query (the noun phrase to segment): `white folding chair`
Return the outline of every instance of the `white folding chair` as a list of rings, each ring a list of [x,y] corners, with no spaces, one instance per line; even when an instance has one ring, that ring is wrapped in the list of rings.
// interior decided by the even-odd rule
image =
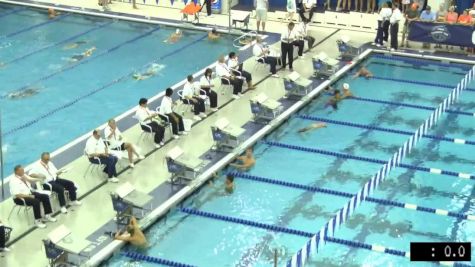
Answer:
[[[14,202],[14,204],[11,210],[7,219],[9,221],[14,210],[17,209],[18,209],[17,214],[18,216],[23,209],[24,216],[25,215],[27,218],[28,225],[29,225],[34,222],[30,222],[32,217],[33,216],[29,216],[29,210],[33,209],[32,208],[31,206],[27,206],[25,200],[22,198],[16,198],[19,199],[22,203],[23,204],[18,204]]]
[[[84,173],[83,177],[86,178],[88,172],[90,172],[92,174],[93,171],[98,172],[98,170],[100,171],[101,169],[105,167],[105,166],[101,161],[99,157],[92,157],[98,161],[98,163],[93,163],[89,160],[90,158],[86,151],[84,151],[84,155],[86,158],[89,164]]]

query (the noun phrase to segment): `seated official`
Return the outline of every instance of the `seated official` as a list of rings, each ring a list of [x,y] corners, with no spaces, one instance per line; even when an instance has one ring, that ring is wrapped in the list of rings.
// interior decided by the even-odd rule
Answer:
[[[118,183],[117,175],[116,166],[118,159],[117,157],[109,153],[108,149],[104,141],[101,137],[99,130],[95,129],[93,132],[92,136],[87,140],[85,150],[90,162],[94,164],[105,164],[104,172],[107,173],[109,182]]]
[[[270,66],[270,71],[273,77],[279,77],[276,73],[276,67],[278,60],[278,58],[270,55],[270,48],[262,43],[262,39],[260,37],[256,37],[256,42],[253,47],[253,55],[258,58],[258,61],[262,63],[269,64]]]
[[[6,231],[5,224],[4,226],[1,220],[0,221],[0,252],[9,252],[10,250],[6,245],[7,240],[6,239]]]
[[[218,60],[218,62],[216,66],[216,71],[217,75],[221,78],[221,82],[224,84],[229,84],[233,86],[233,98],[238,99],[242,92],[243,80],[239,77],[233,74],[226,64],[224,56],[221,56]]]
[[[293,41],[293,45],[298,47],[298,53],[299,57],[303,57],[303,53],[305,41],[306,39],[308,43],[308,49],[311,50],[315,41],[315,37],[314,39],[313,37],[308,35],[307,27],[307,23],[302,22],[298,25],[297,30],[297,35],[296,33],[297,40]]]
[[[134,116],[140,121],[141,127],[143,131],[150,132],[154,133],[154,139],[155,147],[158,148],[164,145],[164,136],[165,128],[158,123],[155,119],[159,118],[159,114],[148,109],[148,100],[145,98],[141,98],[139,101],[139,106]]]
[[[210,107],[212,111],[217,111],[218,109],[218,96],[216,92],[212,90],[212,87],[214,87],[214,84],[212,84],[212,69],[208,68],[205,71],[204,75],[201,77],[200,82],[201,89],[203,89],[208,97],[210,101]],[[201,90],[199,94],[202,94]]]
[[[187,134],[184,129],[184,127],[183,118],[172,110],[172,106],[175,104],[172,99],[171,96],[173,95],[173,91],[171,88],[167,88],[165,94],[165,95],[162,100],[160,107],[160,114],[167,116],[172,126],[173,138],[178,139],[180,134],[181,135],[185,135]]]
[[[53,191],[57,194],[62,213],[67,213],[65,194],[65,190],[67,190],[72,204],[76,206],[81,205],[81,202],[77,200],[77,188],[72,181],[60,178],[59,175],[63,174],[65,170],[58,170],[50,159],[50,154],[47,152],[42,152],[40,159],[33,167],[29,172],[31,177],[38,178],[44,178],[43,185],[43,189]]]
[[[182,97],[183,97],[182,101],[186,104],[189,104],[194,106],[194,119],[198,121],[200,121],[202,117],[203,118],[207,117],[205,113],[205,100],[200,97],[199,93],[195,92],[197,91],[193,83],[193,78],[192,74],[187,76],[187,81],[184,86],[182,93]]]
[[[31,183],[39,181],[40,179],[33,178],[25,174],[24,169],[21,165],[17,165],[14,169],[14,177],[10,181],[9,185],[10,187],[10,192],[13,198],[14,203],[18,205],[23,205],[32,206],[35,220],[35,225],[39,228],[45,228],[46,226],[43,222],[47,221],[51,222],[55,222],[57,220],[55,218],[51,217],[52,211],[49,195],[42,193],[34,188]],[[44,214],[45,214],[44,219],[42,219],[41,210],[41,205],[43,206]]]
[[[130,222],[127,226],[125,231],[122,232],[120,231],[115,234],[115,239],[117,240],[121,240],[127,242],[128,242],[132,245],[139,248],[146,248],[148,245],[146,238],[139,226],[135,217],[131,217]]]
[[[116,121],[113,119],[108,120],[108,126],[104,130],[104,134],[107,141],[109,145],[108,144],[109,149],[117,151],[127,151],[128,155],[129,162],[129,166],[134,169],[134,155],[141,160],[145,158],[137,152],[132,144],[124,141],[121,132],[117,127]]]
[[[255,89],[255,86],[253,86],[252,79],[252,75],[248,72],[244,70],[243,69],[243,63],[240,63],[238,58],[235,52],[231,52],[228,57],[228,67],[234,75],[244,77],[248,86],[248,89]]]

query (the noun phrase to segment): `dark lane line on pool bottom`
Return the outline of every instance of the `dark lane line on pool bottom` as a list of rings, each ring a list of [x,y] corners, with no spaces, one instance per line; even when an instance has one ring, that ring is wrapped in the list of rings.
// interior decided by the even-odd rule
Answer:
[[[454,86],[445,84],[435,83],[416,81],[407,80],[403,79],[374,76],[370,78],[373,79],[389,81],[404,83],[421,85],[425,86],[429,86],[433,88],[442,89],[448,89],[452,90],[456,87]],[[466,88],[465,91],[473,93],[475,90],[474,88]]]
[[[52,19],[48,19],[47,21],[42,22],[38,24],[32,25],[25,28],[9,34],[0,37],[0,39],[5,39],[10,38],[17,35],[21,34],[48,24],[57,22],[71,15],[70,13],[66,13],[66,14],[56,17]]]
[[[84,99],[91,96],[120,82],[134,74],[136,70],[134,70],[113,80],[108,83],[85,94],[73,100],[43,114],[34,119],[19,126],[9,130],[4,133],[4,136],[10,135],[22,129],[26,128],[39,122],[39,121],[75,104]],[[198,43],[208,36],[206,35],[185,45],[170,52],[149,63],[145,64],[142,68],[144,68],[150,65],[173,55],[193,45]]]
[[[2,63],[2,68],[3,68],[8,65],[16,62],[43,51],[50,48],[55,47],[73,40],[77,38],[87,34],[103,28],[115,22],[113,21],[109,21],[109,22],[98,25],[83,32],[77,34],[61,41],[44,46],[38,49],[32,51],[23,55],[4,62],[0,62],[1,65]],[[5,96],[0,96],[0,99],[5,98],[9,95],[3,95]]]

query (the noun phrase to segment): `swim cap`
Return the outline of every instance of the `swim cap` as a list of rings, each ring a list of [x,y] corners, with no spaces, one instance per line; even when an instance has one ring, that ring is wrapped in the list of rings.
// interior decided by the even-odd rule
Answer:
[[[348,83],[344,83],[343,86],[344,89],[348,90],[350,87]]]
[[[180,29],[176,29],[176,34],[179,34],[180,33]]]

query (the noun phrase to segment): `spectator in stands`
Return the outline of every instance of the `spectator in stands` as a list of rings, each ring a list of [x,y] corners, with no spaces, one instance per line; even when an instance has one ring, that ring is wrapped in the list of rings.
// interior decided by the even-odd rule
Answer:
[[[469,14],[473,17],[471,18],[475,18],[475,2],[474,2],[472,7],[469,11]]]
[[[302,20],[302,21],[307,22],[307,23],[312,21],[313,15],[316,10],[316,0],[300,0],[298,3],[297,7],[299,8],[299,14]],[[309,18],[305,17],[305,13],[308,12],[309,12]]]
[[[183,103],[191,105],[193,105],[194,115],[194,120],[199,121],[203,118],[207,117],[205,113],[205,103],[204,99],[202,99],[197,91],[200,88],[195,88],[193,81],[193,75],[188,75],[187,77],[187,81],[184,86],[183,89],[182,94],[183,100],[182,98]]]
[[[0,221],[0,252],[9,252],[10,250],[6,245],[7,240],[6,239],[6,229],[1,220]]]
[[[95,129],[93,132],[91,137],[87,140],[85,150],[90,162],[94,164],[101,164],[105,165],[104,172],[107,173],[109,182],[116,183],[118,182],[117,176],[116,165],[118,158],[113,155],[109,153],[108,149],[104,141],[101,137],[99,130]]]
[[[287,6],[286,4],[287,14],[287,18],[289,21],[293,21],[294,14],[295,14],[297,10],[296,5],[296,0],[287,0]]]
[[[252,90],[256,88],[253,84],[252,79],[252,75],[248,72],[244,70],[243,69],[243,63],[239,61],[238,57],[235,52],[231,52],[228,56],[228,67],[234,75],[239,76],[241,76],[245,78],[248,88],[248,89]]]
[[[421,21],[428,22],[435,22],[436,20],[436,15],[435,13],[431,11],[431,7],[429,6],[427,6],[425,10],[421,13],[419,18]]]
[[[355,0],[355,11],[363,12],[363,4],[366,2],[363,0]],[[351,2],[350,0],[350,4],[351,6]]]
[[[147,247],[148,245],[147,240],[145,236],[139,226],[135,217],[131,217],[129,224],[127,226],[125,231],[120,231],[115,234],[115,239],[117,240],[121,240],[127,242],[136,247],[143,249]]]
[[[373,13],[376,7],[376,0],[367,0],[367,13]]]
[[[293,44],[298,47],[298,53],[299,57],[303,57],[303,53],[305,41],[306,39],[308,42],[308,49],[311,50],[316,39],[309,35],[308,34],[307,27],[307,23],[303,22],[300,22],[298,26],[296,36],[297,40],[295,40]]]
[[[397,3],[396,3],[394,4],[393,5],[393,9],[392,14],[390,18],[390,24],[391,44],[390,42],[391,51],[394,51],[398,49],[398,37],[399,23],[402,18],[402,16],[401,12]]]
[[[208,97],[210,101],[210,107],[212,111],[216,112],[218,109],[218,96],[216,92],[212,90],[212,87],[214,87],[214,84],[212,84],[212,69],[208,67],[205,71],[204,75],[201,77],[200,82],[201,89],[203,89]]]
[[[221,78],[221,82],[224,84],[231,84],[233,87],[233,98],[238,99],[240,95],[241,95],[243,82],[242,77],[235,76],[228,67],[225,62],[225,60],[224,56],[220,56],[218,60],[218,62],[216,66],[216,71],[217,75]]]
[[[262,41],[261,37],[256,37],[256,42],[253,47],[253,54],[256,58],[257,56],[257,61],[270,65],[270,71],[273,77],[279,77],[276,73],[276,66],[278,61],[277,57],[270,56],[270,51],[269,47],[264,45]]]
[[[155,119],[159,118],[160,114],[153,112],[147,107],[148,101],[146,98],[141,98],[139,101],[139,106],[134,116],[139,120],[141,127],[142,131],[150,132],[154,133],[154,139],[155,147],[158,148],[164,145],[164,136],[165,128],[158,123]]]
[[[104,135],[108,143],[108,147],[112,150],[117,151],[127,151],[128,155],[129,162],[129,166],[134,169],[134,155],[141,160],[145,158],[137,152],[135,148],[131,143],[125,142],[121,132],[117,127],[116,121],[113,119],[108,120],[108,124],[104,130]]]
[[[410,41],[406,40],[406,35],[410,34],[409,33],[409,26],[411,22],[417,20],[419,16],[419,13],[417,9],[417,4],[412,4],[410,8],[406,9],[405,15],[405,20],[403,28],[402,37],[402,41],[400,46],[402,47],[406,46],[406,47],[410,48],[409,42]],[[407,41],[406,42],[406,43],[403,42]]]
[[[458,17],[458,21],[457,22],[464,25],[472,25],[473,23],[473,19],[471,15],[469,14],[469,10],[467,9],[468,10],[464,10],[462,14]]]
[[[208,33],[208,39],[211,41],[217,41],[220,37],[219,33],[217,32],[216,28],[214,28],[209,32]]]
[[[172,110],[172,106],[175,105],[171,97],[173,95],[173,91],[171,88],[167,88],[165,94],[165,95],[162,99],[162,101],[160,107],[160,114],[167,116],[170,123],[171,123],[173,135],[173,138],[178,139],[180,134],[181,135],[186,135],[187,133],[184,128],[183,118]]]
[[[262,22],[262,31],[265,32],[265,26],[267,18],[268,4],[268,0],[256,0],[256,13],[257,29],[258,33],[260,30],[260,26]]]
[[[435,21],[441,22],[445,22],[445,19],[448,12],[448,7],[445,6],[444,3],[441,3],[437,12],[435,15],[436,17]],[[427,6],[426,9],[427,11]]]
[[[77,206],[81,205],[81,202],[77,200],[77,188],[73,182],[69,180],[58,177],[66,171],[64,170],[58,170],[55,166],[50,160],[50,154],[47,152],[43,152],[38,162],[34,164],[33,168],[29,172],[31,177],[43,179],[43,189],[46,190],[55,192],[57,194],[62,213],[67,213],[65,191],[67,191],[69,195],[69,199],[71,200],[71,204]]]
[[[375,40],[373,44],[379,47],[383,45],[383,41],[387,41],[387,32],[385,33],[387,27],[389,27],[389,20],[392,14],[392,10],[388,8],[386,3],[384,3],[383,6],[380,11],[378,19],[378,25],[377,34]]]
[[[351,0],[338,0],[336,7],[336,11],[346,10],[351,10]],[[347,8],[348,6],[348,9]]]
[[[293,43],[296,39],[296,33],[295,26],[293,22],[290,22],[287,27],[282,33],[281,35],[281,39],[282,67],[285,68],[286,66],[286,60],[288,57],[290,71],[293,71]]]
[[[40,192],[32,187],[31,183],[34,183],[40,180],[40,179],[33,178],[25,174],[23,167],[21,165],[17,165],[14,169],[14,177],[11,179],[9,184],[10,188],[10,192],[13,197],[14,203],[18,205],[23,205],[32,206],[35,219],[35,223],[36,227],[40,228],[44,228],[47,226],[42,222],[48,221],[52,222],[56,222],[55,218],[51,217],[52,212],[51,203],[48,195]],[[45,216],[42,220],[41,211],[41,206],[42,204]]]
[[[455,7],[453,6],[451,6],[448,11],[445,17],[445,22],[450,24],[454,24],[457,23],[458,18],[458,14],[455,11]]]

